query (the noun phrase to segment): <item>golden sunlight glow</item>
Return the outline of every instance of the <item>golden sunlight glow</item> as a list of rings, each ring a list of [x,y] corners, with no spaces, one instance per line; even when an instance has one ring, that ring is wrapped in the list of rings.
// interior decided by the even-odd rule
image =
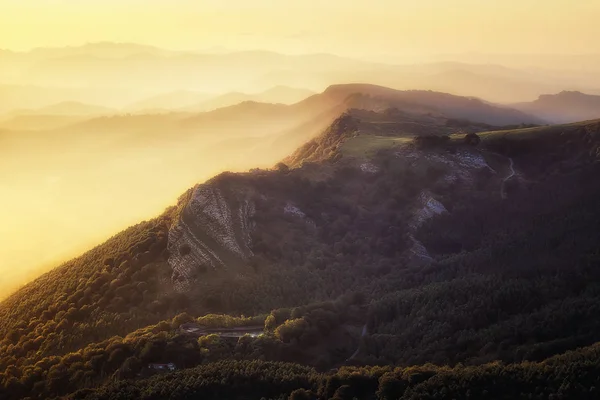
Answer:
[[[600,33],[600,26],[596,23],[600,8],[599,1],[529,0],[483,1],[479,0],[370,0],[333,0],[325,2],[318,0],[118,0],[3,0],[0,6],[0,48],[25,49],[42,46],[61,46],[97,41],[137,42],[170,48],[194,50],[221,46],[233,49],[267,49],[289,53],[308,52],[328,52],[353,55],[394,54],[424,55],[467,52],[518,53],[582,53],[599,51],[595,39]]]
[[[81,252],[134,223],[157,215],[186,189],[222,171],[272,166],[332,121],[326,109],[283,108],[282,104],[257,105],[249,102],[295,104],[334,83],[367,82],[402,89],[432,89],[504,103],[531,101],[541,94],[576,89],[600,90],[600,57],[598,51],[600,0],[97,0],[0,0],[0,297],[50,267]],[[468,68],[457,62],[472,63]]]

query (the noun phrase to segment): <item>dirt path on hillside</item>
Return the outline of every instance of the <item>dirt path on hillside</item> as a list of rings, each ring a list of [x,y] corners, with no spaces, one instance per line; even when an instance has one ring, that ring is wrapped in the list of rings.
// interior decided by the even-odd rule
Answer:
[[[356,350],[346,361],[349,361],[355,358],[358,354],[360,350],[360,342],[359,340],[359,344]],[[363,327],[361,335],[361,338],[366,336],[367,334],[367,325],[366,323]]]
[[[510,174],[502,180],[501,187],[500,195],[502,199],[506,199],[507,197],[505,188],[506,184],[506,182],[510,179],[515,175],[514,164],[513,159],[509,157],[510,164],[509,166],[510,170]]]

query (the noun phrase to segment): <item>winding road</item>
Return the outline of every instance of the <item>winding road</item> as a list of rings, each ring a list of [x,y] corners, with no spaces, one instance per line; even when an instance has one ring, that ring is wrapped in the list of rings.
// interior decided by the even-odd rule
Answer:
[[[515,175],[514,164],[513,159],[509,157],[510,164],[509,166],[511,173],[506,177],[502,180],[501,187],[500,195],[502,199],[506,199],[507,197],[505,187],[507,181]]]
[[[181,331],[199,336],[202,336],[211,334],[215,334],[221,337],[226,337],[239,338],[248,335],[255,337],[264,333],[264,326],[262,325],[227,328],[207,328],[194,323],[189,323],[180,325]]]

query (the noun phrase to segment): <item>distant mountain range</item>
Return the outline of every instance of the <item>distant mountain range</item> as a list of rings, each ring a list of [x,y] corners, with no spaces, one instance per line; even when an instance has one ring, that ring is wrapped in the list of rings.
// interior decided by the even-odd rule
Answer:
[[[66,101],[39,108],[31,109],[16,109],[4,114],[0,114],[0,127],[13,130],[47,130],[59,128],[73,124],[95,116],[116,114],[118,110],[106,107],[73,101]]]
[[[244,102],[248,101],[277,104],[292,104],[300,101],[316,93],[306,89],[283,86],[276,86],[259,93],[253,93],[231,92],[218,95],[189,91],[178,91],[161,94],[136,102],[126,107],[124,111],[142,112],[146,113],[157,112],[175,111],[184,112],[200,112],[209,111],[238,104]]]
[[[64,102],[74,102],[99,105],[100,106],[110,108],[122,108],[134,102],[149,97],[156,92],[147,88],[134,91],[127,90],[110,85],[105,86],[99,85],[88,87],[52,86],[25,84],[4,84],[0,83],[0,114],[22,109],[34,109],[41,108]]]
[[[355,84],[331,85],[323,93],[317,94],[305,89],[282,86],[277,86],[263,92],[252,94],[233,92],[211,98],[208,94],[189,91],[168,92],[162,95],[156,95],[129,105],[121,110],[117,109],[87,104],[77,101],[66,101],[34,109],[14,110],[7,116],[42,115],[55,115],[59,116],[74,115],[108,115],[127,112],[149,114],[172,112],[183,114],[192,114],[240,105],[240,107],[226,111],[228,113],[241,113],[248,109],[248,105],[242,107],[242,103],[254,103],[250,112],[264,112],[266,117],[271,112],[275,117],[293,114],[300,110],[304,113],[318,113],[334,105],[352,108],[370,107],[379,110],[383,108],[397,108],[419,112],[440,113],[497,126],[524,123],[545,123],[542,119],[511,108],[478,99],[425,90],[398,90],[366,83]],[[6,93],[19,92],[23,88],[17,87],[6,87]],[[176,107],[196,100],[204,99],[188,107]],[[273,111],[277,104],[290,107],[278,107],[279,111]],[[197,117],[201,119],[205,116],[201,114]],[[28,93],[27,98],[34,93]]]
[[[117,112],[117,110],[111,108],[72,101],[66,101],[36,109],[28,109],[14,110],[7,115],[46,115],[69,116],[76,116],[74,115],[84,116],[103,115]]]
[[[247,101],[266,103],[280,104],[293,104],[305,99],[316,93],[306,89],[283,86],[277,86],[259,93],[252,94],[237,92],[232,92],[206,100],[192,106],[186,108],[186,111],[208,111],[241,103]]]
[[[137,101],[125,107],[125,110],[130,111],[158,112],[168,110],[180,109],[191,106],[215,96],[207,93],[185,90],[178,90],[159,94]]]
[[[586,72],[586,79],[581,80],[581,72],[534,68],[508,68],[499,64],[454,62],[443,62],[397,65],[366,61],[326,54],[289,55],[266,51],[250,51],[207,53],[173,51],[135,44],[102,42],[75,47],[33,49],[29,52],[0,51],[0,61],[3,67],[0,73],[0,81],[18,85],[25,94],[31,86],[42,88],[45,92],[37,96],[20,97],[13,93],[9,96],[1,96],[0,110],[48,105],[60,101],[78,101],[99,104],[109,107],[123,107],[160,109],[169,92],[180,98],[178,106],[187,107],[205,100],[201,93],[258,93],[279,86],[295,87],[313,91],[320,91],[332,84],[363,82],[406,90],[419,89],[441,91],[464,96],[473,96],[500,103],[512,103],[532,100],[545,93],[553,93],[568,89],[600,94],[600,74],[595,78],[592,72]]]

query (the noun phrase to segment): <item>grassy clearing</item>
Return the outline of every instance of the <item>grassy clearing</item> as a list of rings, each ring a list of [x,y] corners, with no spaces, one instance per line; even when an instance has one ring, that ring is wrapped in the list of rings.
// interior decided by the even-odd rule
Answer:
[[[373,136],[374,135],[360,135],[349,139],[341,146],[340,150],[344,156],[361,157],[367,157],[372,156],[380,150],[393,147],[400,144],[409,142],[413,138],[401,137]]]
[[[478,133],[482,140],[493,140],[505,137],[509,137],[512,139],[528,139],[534,136],[542,134],[546,134],[559,133],[564,131],[568,131],[586,126],[596,121],[582,121],[574,123],[548,126],[542,126],[531,128],[516,129],[512,130],[490,131],[482,132]]]

